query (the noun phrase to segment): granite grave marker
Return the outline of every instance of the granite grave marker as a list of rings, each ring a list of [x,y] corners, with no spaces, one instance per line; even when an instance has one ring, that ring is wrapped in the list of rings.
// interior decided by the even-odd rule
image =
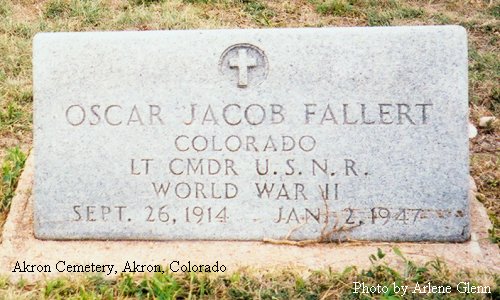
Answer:
[[[143,239],[176,240],[349,239],[399,241],[463,241],[469,238],[467,104],[467,45],[465,29],[455,26],[429,26],[425,27],[272,29],[65,33],[42,33],[35,36],[33,54],[34,82],[35,236],[44,239]]]

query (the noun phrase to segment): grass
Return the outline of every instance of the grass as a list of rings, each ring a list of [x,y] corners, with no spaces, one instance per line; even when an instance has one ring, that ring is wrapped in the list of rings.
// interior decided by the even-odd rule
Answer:
[[[2,181],[1,190],[3,197],[0,204],[0,210],[7,210],[10,206],[10,201],[13,197],[18,180],[23,169],[26,158],[26,154],[21,151],[17,146],[8,150],[4,161],[2,167]]]
[[[474,100],[476,105],[482,106],[499,116],[500,112],[500,103],[498,82],[500,82],[500,63],[499,54],[491,51],[480,52],[476,49],[472,48],[469,50],[471,63],[469,67],[469,76],[473,84],[472,87],[472,92],[475,96]]]
[[[7,153],[4,159],[2,166],[2,179],[0,187],[0,225],[4,226],[3,225],[10,207],[11,201],[14,196],[15,190],[26,160],[26,154],[21,151],[18,147],[7,149]]]
[[[4,278],[0,278],[0,298],[47,299],[223,299],[370,299],[378,298],[387,299],[409,299],[412,295],[414,299],[498,299],[500,295],[500,278],[498,274],[486,273],[453,272],[438,258],[423,264],[419,264],[406,258],[397,247],[391,250],[400,258],[398,262],[389,265],[385,258],[386,254],[380,249],[370,257],[372,264],[369,268],[359,270],[354,265],[339,272],[330,269],[314,270],[295,268],[266,270],[240,269],[228,274],[216,275],[205,273],[188,273],[176,274],[169,272],[143,275],[139,274],[122,274],[115,279],[96,274],[78,278],[69,279],[64,277],[28,283],[24,281],[12,282]],[[413,294],[408,290],[404,298],[398,288],[405,286],[415,288],[417,283],[421,286],[429,283],[438,286],[451,286],[450,293],[440,295],[432,294]],[[489,286],[491,294],[466,294],[457,292],[456,286],[461,282],[469,282],[475,286]],[[354,282],[363,283],[367,286],[384,286],[389,287],[385,291],[362,294],[360,289],[355,288]]]
[[[492,147],[487,140],[480,139],[474,147],[482,147],[483,152],[473,153],[471,157],[471,173],[476,179],[479,191],[476,198],[483,203],[488,209],[488,213],[493,226],[490,230],[490,239],[500,246],[500,207],[498,204],[499,199],[498,195],[498,191],[500,188],[500,153],[489,153],[489,147]]]
[[[365,20],[367,26],[390,26],[395,19],[415,19],[424,16],[425,12],[422,8],[408,6],[397,0],[384,0],[380,1],[366,0],[328,0],[326,1],[312,1],[316,6],[316,10],[321,14],[337,16],[337,17],[350,16],[360,19]]]
[[[260,25],[265,26],[272,26],[272,19],[275,15],[275,12],[263,3],[259,1],[249,1],[245,3],[244,11],[250,15],[251,15],[254,21]]]
[[[25,0],[14,1],[0,0],[0,159],[2,163],[2,184],[0,190],[0,227],[7,214],[21,170],[32,141],[32,86],[31,45],[34,34],[41,31],[149,30],[163,29],[281,27],[421,25],[458,24],[467,28],[469,42],[470,120],[477,125],[480,117],[489,115],[500,116],[500,7],[499,1],[480,0],[468,1],[420,0],[297,0],[289,1],[239,0],[50,0],[43,1]],[[62,278],[38,283],[19,282],[12,283],[0,278],[0,298],[78,298],[82,299],[105,298],[160,298],[175,295],[182,297],[217,297],[234,299],[271,298],[301,298],[310,299],[333,298],[340,292],[346,300],[364,298],[352,294],[350,281],[357,279],[372,282],[379,280],[411,283],[417,280],[454,284],[460,278],[483,279],[498,286],[498,276],[450,272],[442,262],[436,260],[424,265],[407,262],[402,270],[387,266],[375,255],[374,265],[368,270],[349,269],[338,273],[331,270],[314,271],[303,277],[294,270],[263,274],[252,271],[243,271],[217,278],[201,275],[187,274],[180,276],[170,274],[145,278],[126,276],[113,280],[97,276],[74,281]],[[479,128],[479,136],[471,141],[471,173],[479,188],[478,198],[486,207],[494,225],[491,229],[491,240],[500,244],[500,124],[496,123],[489,128]],[[472,295],[454,294],[446,297],[479,298]]]

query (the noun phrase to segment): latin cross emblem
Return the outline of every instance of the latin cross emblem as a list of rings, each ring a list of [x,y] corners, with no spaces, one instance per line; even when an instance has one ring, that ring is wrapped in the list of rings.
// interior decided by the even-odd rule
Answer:
[[[264,51],[253,45],[244,43],[234,45],[228,48],[223,52],[219,61],[219,69],[223,76],[232,82],[235,82],[238,88],[245,88],[257,85],[263,82],[267,78],[268,70],[268,61]]]
[[[238,68],[238,87],[246,87],[248,84],[248,68],[251,68],[257,66],[257,62],[255,58],[248,57],[247,53],[247,49],[238,49],[238,58],[233,58],[229,60],[229,64],[231,68]]]

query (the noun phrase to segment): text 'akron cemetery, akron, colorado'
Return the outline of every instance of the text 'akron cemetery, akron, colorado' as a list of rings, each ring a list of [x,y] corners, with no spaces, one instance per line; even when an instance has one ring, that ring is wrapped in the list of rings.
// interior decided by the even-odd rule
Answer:
[[[423,27],[160,31],[142,32],[41,33],[34,40],[34,70],[35,236],[44,239],[135,239],[188,240],[337,239],[403,241],[461,241],[469,239],[467,105],[467,46],[465,29],[455,26]]]

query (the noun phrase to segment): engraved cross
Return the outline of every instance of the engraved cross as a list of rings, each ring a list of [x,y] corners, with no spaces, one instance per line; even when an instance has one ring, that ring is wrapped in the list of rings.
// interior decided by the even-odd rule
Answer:
[[[246,87],[248,84],[248,68],[257,66],[256,59],[247,56],[247,49],[238,49],[238,58],[233,58],[229,60],[229,66],[232,68],[238,68],[238,87]]]

